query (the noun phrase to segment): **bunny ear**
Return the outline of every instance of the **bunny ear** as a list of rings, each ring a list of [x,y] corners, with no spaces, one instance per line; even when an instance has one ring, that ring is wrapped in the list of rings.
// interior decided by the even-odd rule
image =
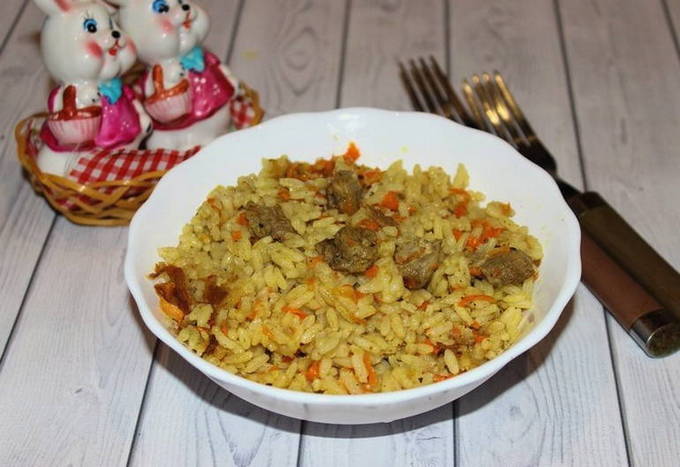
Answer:
[[[73,0],[34,0],[34,2],[42,11],[48,15],[51,15],[67,11],[71,8],[73,4]]]

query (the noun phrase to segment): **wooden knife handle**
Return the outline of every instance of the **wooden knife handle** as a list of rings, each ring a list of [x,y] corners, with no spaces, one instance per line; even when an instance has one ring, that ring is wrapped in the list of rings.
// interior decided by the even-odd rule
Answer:
[[[580,221],[582,229],[582,245],[583,281],[617,320],[634,338],[650,356],[656,357],[670,354],[680,348],[680,275],[664,260],[597,193],[587,192],[571,197],[568,201]]]

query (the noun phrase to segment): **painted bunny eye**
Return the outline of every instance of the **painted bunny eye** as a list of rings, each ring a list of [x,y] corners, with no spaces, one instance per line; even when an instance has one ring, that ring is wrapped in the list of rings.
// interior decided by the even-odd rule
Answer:
[[[98,29],[97,26],[97,22],[94,18],[89,18],[84,20],[83,26],[84,30],[92,34],[96,33]]]
[[[169,12],[170,8],[166,0],[154,0],[152,7],[153,11],[157,13],[164,14]]]

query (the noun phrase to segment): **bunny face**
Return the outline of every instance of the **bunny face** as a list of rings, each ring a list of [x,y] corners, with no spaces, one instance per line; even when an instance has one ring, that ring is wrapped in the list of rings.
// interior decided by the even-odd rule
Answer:
[[[41,36],[41,47],[45,63],[49,71],[55,79],[63,83],[74,82],[85,80],[106,81],[119,76],[131,68],[136,59],[136,48],[132,41],[116,24],[112,17],[108,6],[97,0],[35,0],[36,4],[48,14]]]
[[[206,12],[194,2],[189,0],[113,0],[109,2],[121,6],[119,14],[122,26],[126,29],[137,44],[140,59],[148,64],[152,64],[181,57],[196,46],[201,44],[207,35],[209,27],[209,20]]]

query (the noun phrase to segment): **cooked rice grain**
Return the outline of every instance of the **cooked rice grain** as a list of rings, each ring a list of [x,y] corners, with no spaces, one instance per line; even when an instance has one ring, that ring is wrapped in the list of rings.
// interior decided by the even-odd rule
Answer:
[[[398,225],[383,225],[377,230],[379,256],[372,277],[335,272],[318,255],[316,244],[332,237],[346,224],[356,225],[372,216],[365,206],[350,216],[329,208],[324,194],[331,174],[327,168],[365,173],[370,169],[349,163],[341,157],[311,165],[297,165],[284,158],[264,161],[261,174],[240,177],[236,186],[215,188],[183,230],[177,247],[161,248],[162,266],[171,265],[183,270],[190,296],[190,309],[184,310],[184,319],[168,323],[183,344],[216,366],[257,382],[283,388],[329,394],[357,394],[405,389],[440,381],[467,371],[504,352],[523,332],[526,311],[532,307],[533,276],[522,284],[494,287],[474,271],[474,261],[500,248],[519,248],[538,264],[543,255],[540,243],[511,219],[514,212],[508,204],[493,201],[483,206],[484,194],[468,190],[469,177],[462,164],[452,178],[438,167],[423,169],[417,165],[411,175],[396,161],[369,186],[363,202],[378,206],[390,192],[398,193],[398,209],[390,214]],[[426,289],[408,290],[394,258],[396,244],[409,237],[441,242],[443,255]],[[248,202],[280,207],[294,229],[280,242],[268,237],[253,239],[241,211]],[[226,296],[215,304],[205,299],[209,291],[223,291]],[[159,272],[161,280],[171,281],[169,273]],[[484,300],[470,300],[481,295]]]

